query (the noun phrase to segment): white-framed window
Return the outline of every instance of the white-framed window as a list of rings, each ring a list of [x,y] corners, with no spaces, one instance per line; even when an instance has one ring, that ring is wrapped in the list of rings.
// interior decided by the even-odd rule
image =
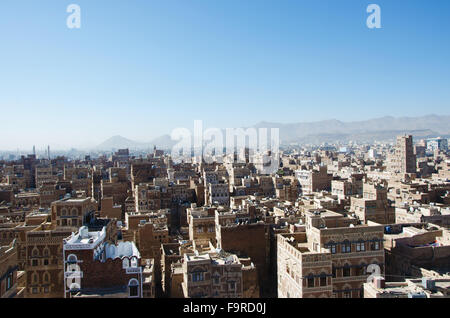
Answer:
[[[365,242],[361,241],[360,241],[356,243],[356,251],[358,252],[365,251]]]
[[[138,262],[137,257],[133,257],[131,258],[131,262],[130,266],[134,268],[136,268],[138,266]]]
[[[342,253],[350,253],[351,251],[351,242],[347,240],[342,243]]]
[[[130,280],[128,284],[129,292],[129,297],[139,297],[139,284],[138,280],[133,278],[133,279]]]
[[[202,272],[194,272],[192,275],[192,281],[195,282],[203,281],[204,279],[204,273]]]
[[[73,254],[70,254],[67,258],[67,262],[70,263],[77,263],[77,256]]]

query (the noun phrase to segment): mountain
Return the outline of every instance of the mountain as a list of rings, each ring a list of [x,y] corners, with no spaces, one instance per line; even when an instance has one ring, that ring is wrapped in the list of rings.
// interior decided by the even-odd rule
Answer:
[[[105,150],[109,151],[119,149],[127,148],[131,150],[140,150],[151,149],[155,146],[160,149],[170,149],[176,142],[171,140],[171,137],[168,135],[164,135],[153,140],[149,142],[137,142],[118,135],[112,137],[95,147],[96,150]]]
[[[450,116],[429,115],[420,117],[404,117],[396,118],[390,116],[362,121],[348,122],[344,122],[337,120],[330,120],[306,123],[280,124],[279,123],[263,122],[256,124],[254,128],[280,128],[280,143],[308,143],[315,144],[325,142],[332,142],[363,141],[368,142],[393,140],[397,135],[406,134],[411,134],[416,137],[423,138],[435,137],[441,135],[444,137],[450,134]]]
[[[143,144],[136,142],[121,136],[117,135],[108,139],[99,145],[95,147],[96,149],[101,150],[107,150],[116,149],[129,148],[131,149],[140,148]]]
[[[406,134],[410,134],[417,138],[428,138],[440,136],[446,138],[450,137],[450,116],[429,115],[420,117],[404,117],[396,118],[390,116],[362,121],[348,122],[344,122],[334,119],[325,121],[283,124],[271,122],[261,122],[253,126],[255,128],[279,128],[281,144],[297,143],[302,144],[314,144],[355,141],[362,142],[387,141],[392,141],[399,135]],[[172,140],[170,136],[166,134],[149,142],[138,142],[119,136],[112,137],[96,147],[97,150],[110,150],[122,148],[128,148],[132,150],[139,150],[151,149],[155,146],[160,149],[170,149],[178,142]],[[223,133],[225,137],[225,131]]]

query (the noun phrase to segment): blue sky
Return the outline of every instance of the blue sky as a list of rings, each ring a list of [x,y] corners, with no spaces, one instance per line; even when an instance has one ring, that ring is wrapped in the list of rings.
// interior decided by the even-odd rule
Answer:
[[[450,1],[399,0],[379,1],[341,0],[139,0],[117,1],[95,0],[1,0],[0,5],[0,107],[2,115],[2,135],[0,149],[44,148],[48,143],[54,148],[93,146],[116,134],[140,141],[148,141],[179,127],[192,128],[194,119],[202,119],[205,127],[244,127],[263,121],[288,123],[332,119],[351,121],[386,116],[418,116],[428,114],[450,115],[450,88]],[[366,27],[366,7],[374,2],[381,7],[382,29],[372,30]],[[66,7],[72,3],[80,4],[82,26],[78,31],[66,28]]]

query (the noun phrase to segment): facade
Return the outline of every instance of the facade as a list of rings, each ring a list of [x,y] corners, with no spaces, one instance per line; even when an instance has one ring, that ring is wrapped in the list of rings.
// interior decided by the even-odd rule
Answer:
[[[348,298],[361,298],[363,294],[363,284],[369,276],[368,265],[376,266],[380,273],[384,273],[384,253],[383,244],[384,226],[355,225],[357,221],[331,211],[312,211],[306,213],[306,220],[305,232],[285,237],[278,233],[277,240],[277,252],[287,257],[277,256],[278,280],[278,287],[279,297],[285,297],[293,295],[292,297],[325,297]],[[291,274],[291,266],[294,266],[294,275]],[[329,288],[330,282],[332,286],[331,293]],[[331,277],[329,270],[331,264]],[[306,286],[313,289],[309,291]],[[311,259],[318,259],[312,262]]]
[[[17,245],[15,239],[10,245],[4,246],[0,246],[0,298],[23,298],[25,290],[24,279],[24,272],[19,270]]]
[[[327,166],[320,166],[317,170],[313,169],[314,170],[298,170],[294,173],[299,182],[301,190],[303,194],[307,194],[324,190],[329,191],[331,190],[332,175],[327,173]]]
[[[445,152],[448,150],[448,140],[443,138],[434,138],[432,139],[428,139],[427,142],[427,149],[428,151],[433,152],[437,150]]]
[[[413,141],[413,137],[410,135],[406,136],[401,136],[397,137],[396,146],[395,144],[394,152],[391,156],[389,164],[389,168],[390,172],[395,173],[407,174],[412,173],[416,173],[416,155],[414,154]]]
[[[213,252],[186,254],[184,256],[184,261],[182,266],[183,274],[183,280],[182,287],[185,298],[241,298],[243,295],[242,265],[236,255],[220,251],[217,253]]]
[[[117,297],[140,298],[144,297],[144,287],[147,283],[147,296],[154,296],[153,275],[152,269],[154,264],[150,261],[143,260],[138,250],[133,242],[120,242],[116,244],[108,240],[106,226],[100,231],[91,232],[84,226],[64,240],[63,250],[64,268],[64,297],[106,297],[113,298]]]

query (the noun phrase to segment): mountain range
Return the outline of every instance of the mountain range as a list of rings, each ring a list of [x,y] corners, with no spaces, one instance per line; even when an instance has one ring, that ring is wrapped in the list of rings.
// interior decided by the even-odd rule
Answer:
[[[253,126],[255,128],[279,128],[280,136],[280,143],[285,145],[290,143],[309,144],[314,144],[355,141],[362,142],[387,141],[393,141],[396,136],[403,134],[410,134],[417,138],[428,138],[440,136],[446,138],[450,138],[450,116],[427,115],[420,117],[394,117],[390,116],[362,121],[346,122],[335,120],[327,120],[323,121],[286,124],[282,124],[273,122],[261,122]],[[149,142],[138,142],[119,136],[112,137],[96,147],[97,150],[110,150],[122,148],[137,149],[150,149],[155,146],[161,149],[170,149],[176,142],[171,139],[170,135],[164,135]]]

